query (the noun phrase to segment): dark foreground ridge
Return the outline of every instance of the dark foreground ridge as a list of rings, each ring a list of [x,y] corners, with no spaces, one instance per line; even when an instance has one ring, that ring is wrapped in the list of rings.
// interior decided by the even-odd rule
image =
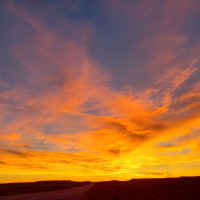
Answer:
[[[135,179],[128,181],[116,181],[98,182],[92,187],[90,191],[88,191],[86,195],[88,200],[200,200],[200,177],[182,177],[178,178],[171,178],[149,179]]]
[[[35,193],[51,191],[63,190],[86,185],[90,184],[90,182],[89,181],[83,182],[64,181],[39,181],[37,182],[32,182],[18,183],[14,183],[0,184],[0,196],[14,195],[21,194]]]

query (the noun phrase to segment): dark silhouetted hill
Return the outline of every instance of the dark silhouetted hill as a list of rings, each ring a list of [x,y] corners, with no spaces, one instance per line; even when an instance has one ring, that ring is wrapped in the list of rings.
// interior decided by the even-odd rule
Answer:
[[[171,178],[149,179],[135,179],[128,181],[117,181],[97,182],[93,187],[87,194],[88,200],[200,200],[200,177],[183,177],[179,178]]]
[[[21,194],[34,193],[51,191],[62,190],[85,185],[90,184],[90,182],[89,181],[83,182],[64,181],[39,181],[37,182],[32,182],[18,183],[14,183],[0,184],[0,196],[12,195]]]

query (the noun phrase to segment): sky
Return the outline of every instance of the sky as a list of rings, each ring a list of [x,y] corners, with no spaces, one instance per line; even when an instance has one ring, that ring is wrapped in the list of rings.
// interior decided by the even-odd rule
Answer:
[[[128,180],[134,178],[196,176],[200,176],[200,25],[200,0],[58,0],[12,0],[6,1],[0,0],[0,157],[0,182],[13,182],[45,180],[72,180],[77,181]]]

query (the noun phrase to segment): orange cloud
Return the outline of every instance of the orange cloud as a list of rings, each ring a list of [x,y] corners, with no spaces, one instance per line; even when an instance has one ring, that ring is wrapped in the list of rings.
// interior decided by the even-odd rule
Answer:
[[[129,20],[135,18],[142,23],[149,18],[143,37],[137,48],[147,53],[148,64],[143,68],[150,78],[149,84],[138,89],[129,85],[115,90],[111,83],[115,77],[110,75],[88,52],[88,47],[93,31],[91,26],[85,22],[72,23],[72,21],[58,18],[56,23],[63,24],[72,31],[63,35],[59,29],[53,29],[45,23],[47,17],[45,12],[41,21],[38,16],[14,3],[6,3],[6,8],[14,17],[17,22],[12,28],[14,34],[20,34],[21,30],[16,29],[18,25],[24,28],[23,39],[14,41],[9,49],[13,59],[20,65],[17,80],[12,86],[0,80],[0,84],[7,89],[0,93],[1,102],[0,157],[0,172],[3,176],[3,182],[21,180],[37,180],[52,177],[57,179],[64,178],[76,180],[86,180],[129,179],[133,177],[156,177],[165,176],[165,168],[173,168],[173,175],[199,175],[199,143],[197,139],[199,132],[193,132],[200,129],[199,104],[199,82],[189,84],[191,78],[194,74],[199,72],[198,56],[197,49],[193,48],[194,54],[189,51],[187,57],[184,57],[186,49],[181,48],[188,40],[188,35],[179,33],[178,29],[188,18],[194,8],[194,4],[188,1],[170,1],[156,7],[159,1],[155,0],[150,3],[114,1],[110,1],[106,11],[113,17],[119,19],[122,15]],[[131,33],[135,31],[131,24],[124,22]],[[9,178],[9,174],[16,174],[15,178]],[[128,59],[132,62],[130,52]],[[78,10],[78,5],[73,9]],[[159,17],[154,16],[155,12]]]

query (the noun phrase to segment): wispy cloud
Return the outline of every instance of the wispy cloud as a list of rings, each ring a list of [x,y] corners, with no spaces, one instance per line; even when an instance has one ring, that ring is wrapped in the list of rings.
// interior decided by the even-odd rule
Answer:
[[[178,136],[177,136],[173,138],[169,141],[165,142],[159,142],[157,145],[157,146],[170,147],[178,145],[182,145],[187,142],[191,140],[198,139],[196,138],[200,137],[200,132],[199,128],[197,129],[192,130],[192,132],[190,133]]]
[[[163,176],[163,172],[155,172],[157,166],[168,165],[176,167],[175,176],[183,173],[196,175],[198,170],[195,164],[193,172],[189,172],[189,168],[178,167],[177,158],[179,163],[198,162],[199,145],[198,140],[199,135],[200,87],[199,76],[200,72],[199,63],[199,38],[194,30],[198,11],[199,3],[194,0],[188,1],[172,0],[165,2],[154,0],[148,2],[142,1],[117,1],[96,1],[86,8],[83,1],[61,1],[61,5],[54,3],[48,5],[44,2],[41,6],[45,11],[41,13],[39,3],[33,2],[33,4],[13,1],[1,3],[4,9],[5,20],[4,27],[4,38],[5,42],[3,52],[8,59],[0,64],[0,126],[0,135],[1,171],[8,174],[13,172],[18,173],[35,174],[34,170],[46,177],[47,173],[54,175],[64,174],[70,178],[85,180],[94,176],[96,180],[114,177],[125,179],[135,176]],[[92,12],[98,3],[97,12]]]

